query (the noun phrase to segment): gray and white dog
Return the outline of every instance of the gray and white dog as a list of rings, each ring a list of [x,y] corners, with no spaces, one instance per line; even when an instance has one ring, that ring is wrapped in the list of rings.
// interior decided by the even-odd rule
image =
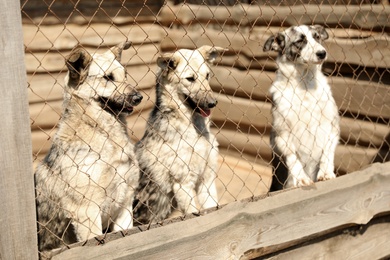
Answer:
[[[139,177],[139,169],[134,152],[134,146],[130,141],[126,125],[126,117],[141,100],[142,96],[133,87],[126,83],[126,71],[119,61],[123,49],[129,49],[130,42],[126,42],[112,48],[103,54],[97,54],[91,55],[81,47],[77,47],[66,60],[68,72],[65,78],[65,86],[63,115],[49,152],[43,161],[38,167],[35,174],[39,245],[39,250],[43,253],[42,257],[47,257],[44,252],[58,247],[76,242],[83,241],[102,234],[108,228],[113,231],[132,228],[132,206],[135,190],[138,185]]]
[[[275,79],[270,89],[273,104],[272,109],[273,120],[271,134],[271,143],[274,154],[273,162],[274,172],[271,191],[278,190],[285,188],[309,185],[316,181],[320,181],[335,178],[334,169],[334,160],[335,150],[339,140],[339,117],[337,107],[326,78],[321,71],[322,65],[327,57],[327,53],[321,42],[329,37],[326,31],[321,25],[308,26],[302,25],[291,27],[275,36],[271,36],[266,42],[263,50],[268,51],[272,50],[278,53],[277,61],[278,68]]]
[[[209,64],[213,62],[224,49],[217,47],[203,46],[195,50],[182,49],[173,53],[167,53],[158,58],[157,62],[160,69],[157,76],[156,93],[156,100],[154,108],[150,115],[144,136],[136,145],[136,153],[141,171],[140,187],[137,194],[138,203],[135,209],[135,218],[144,223],[158,222],[168,217],[171,212],[173,204],[183,213],[197,212],[201,209],[216,207],[218,203],[215,181],[218,164],[218,144],[216,138],[210,131],[210,111],[218,104],[209,85],[211,72]]]

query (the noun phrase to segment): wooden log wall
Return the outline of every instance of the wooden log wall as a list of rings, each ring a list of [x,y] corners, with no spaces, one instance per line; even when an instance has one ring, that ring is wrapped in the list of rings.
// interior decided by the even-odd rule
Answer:
[[[211,84],[218,97],[219,103],[212,114],[213,129],[219,141],[221,153],[218,186],[221,204],[266,193],[270,182],[271,170],[269,163],[272,157],[269,141],[270,124],[271,120],[268,90],[273,80],[276,67],[274,54],[262,53],[262,47],[268,36],[279,31],[281,27],[299,23],[321,23],[328,27],[331,38],[324,43],[330,52],[329,60],[324,66],[324,72],[328,75],[342,118],[341,142],[337,149],[336,170],[340,174],[356,171],[376,160],[381,161],[388,157],[388,145],[384,138],[389,135],[390,110],[389,75],[390,54],[387,18],[390,12],[390,8],[377,5],[369,6],[351,6],[332,9],[310,5],[297,6],[263,7],[240,4],[231,7],[221,6],[177,5],[165,4],[160,11],[152,0],[146,10],[139,5],[138,15],[93,15],[86,6],[77,10],[87,12],[77,16],[56,15],[55,9],[42,17],[33,15],[29,1],[22,8],[26,66],[27,70],[34,162],[35,166],[47,152],[62,112],[62,95],[66,70],[64,59],[77,44],[81,44],[91,52],[103,52],[109,47],[127,39],[133,41],[133,46],[123,53],[122,62],[126,65],[131,83],[144,94],[144,100],[128,119],[129,130],[135,142],[142,136],[147,118],[154,101],[154,89],[157,56],[162,52],[172,51],[181,48],[194,48],[205,44],[222,46],[229,49],[213,68],[214,74]],[[104,5],[99,12],[104,13]]]

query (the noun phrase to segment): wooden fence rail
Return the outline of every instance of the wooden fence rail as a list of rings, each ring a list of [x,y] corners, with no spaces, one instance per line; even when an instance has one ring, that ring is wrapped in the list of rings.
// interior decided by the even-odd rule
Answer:
[[[328,259],[378,259],[390,255],[388,244],[390,237],[390,193],[388,188],[390,184],[390,162],[383,164],[375,164],[364,170],[324,182],[320,182],[308,187],[282,192],[262,199],[230,203],[218,210],[208,214],[135,234],[97,246],[75,247],[60,254],[53,259],[77,259],[82,255],[84,259],[168,259],[251,259],[262,256],[266,259],[275,255],[287,258],[290,252],[306,257],[299,259],[314,259],[321,257]]]

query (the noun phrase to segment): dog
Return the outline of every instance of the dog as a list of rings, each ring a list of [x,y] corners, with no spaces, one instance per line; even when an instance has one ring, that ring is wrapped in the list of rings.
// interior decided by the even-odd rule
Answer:
[[[155,105],[149,117],[146,129],[142,138],[136,145],[136,154],[139,164],[141,173],[140,184],[137,194],[138,204],[134,207],[135,217],[141,223],[159,222],[169,217],[173,207],[185,214],[197,212],[201,209],[216,207],[218,203],[217,191],[215,182],[218,165],[218,144],[216,138],[210,131],[210,111],[218,104],[209,84],[211,72],[210,66],[224,49],[219,47],[203,46],[194,50],[182,49],[175,52],[161,55],[157,60],[159,68],[156,85],[156,100]]]
[[[268,38],[264,46],[263,51],[275,51],[279,54],[276,61],[278,68],[275,79],[270,89],[272,101],[272,115],[273,119],[270,142],[273,149],[273,165],[274,173],[270,191],[282,190],[283,188],[309,186],[314,182],[328,180],[336,177],[334,171],[334,160],[335,150],[338,143],[340,130],[338,110],[326,78],[321,71],[322,65],[327,57],[327,52],[321,43],[328,38],[328,34],[322,25],[302,25],[291,27],[282,32]]]
[[[131,228],[133,224],[132,213],[132,205],[135,191],[139,181],[139,169],[134,151],[134,147],[127,132],[126,118],[141,101],[143,96],[126,82],[126,70],[119,62],[122,50],[130,48],[131,42],[125,42],[112,48],[103,54],[90,54],[81,47],[75,48],[66,60],[68,72],[65,78],[65,83],[63,113],[57,132],[54,137],[50,150],[35,172],[39,249],[45,257],[45,251],[49,254],[52,249],[92,238],[103,234],[104,230],[116,231]]]

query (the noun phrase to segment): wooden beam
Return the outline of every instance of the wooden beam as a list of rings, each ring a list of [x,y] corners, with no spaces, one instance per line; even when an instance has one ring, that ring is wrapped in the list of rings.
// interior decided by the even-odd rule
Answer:
[[[230,49],[228,54],[222,61],[223,64],[244,68],[260,69],[265,68],[276,68],[275,61],[277,54],[272,52],[263,52],[264,43],[275,30],[273,28],[261,35],[253,35],[245,31],[238,33],[235,31],[222,31],[206,27],[199,30],[199,28],[192,30],[182,29],[168,29],[168,36],[162,39],[161,44],[161,50],[166,51],[171,51],[176,49],[185,48],[193,49],[203,45],[215,45]],[[330,36],[330,38],[324,42],[325,47],[329,50],[329,54],[327,62],[338,63],[343,63],[359,65],[364,65],[365,67],[386,68],[390,66],[390,50],[387,46],[389,41],[389,36],[386,34],[373,34],[372,36],[364,38],[353,39],[349,38],[339,38]],[[230,56],[234,52],[236,56]]]
[[[157,46],[164,34],[164,30],[162,27],[152,23],[146,24],[139,24],[131,26],[114,26],[110,23],[95,23],[81,26],[78,24],[67,23],[66,26],[62,24],[48,26],[40,24],[38,25],[23,24],[24,42],[27,52],[43,52],[63,50],[70,50],[79,44],[86,46],[98,48],[106,48],[117,44],[128,39],[135,45],[140,45],[149,44]]]
[[[390,215],[386,215],[381,217],[377,217],[365,225],[359,225],[338,230],[329,234],[309,241],[303,244],[295,245],[295,246],[266,256],[262,256],[261,259],[273,259],[277,258],[279,260],[302,259],[350,259],[388,259],[389,255],[388,243],[390,239]],[[250,259],[253,255],[249,251],[245,256]]]
[[[349,225],[365,225],[376,215],[389,212],[390,193],[387,191],[390,184],[390,163],[373,165],[367,169],[324,182],[319,182],[307,187],[294,189],[278,193],[269,197],[255,201],[233,202],[218,210],[200,217],[194,218],[138,233],[116,240],[108,242],[101,246],[76,247],[57,255],[52,259],[74,259],[81,255],[86,259],[106,258],[113,259],[119,258],[138,259],[163,259],[169,256],[196,259],[204,258],[221,259],[248,259],[247,255],[257,257],[279,251],[311,240]],[[390,250],[387,246],[382,253],[390,254]]]
[[[288,26],[300,24],[325,24],[334,26],[336,25],[371,30],[377,30],[381,31],[389,28],[388,18],[390,14],[390,7],[382,5],[340,5],[335,8],[331,5],[321,5],[321,8],[317,5],[274,6],[241,4],[232,6],[208,6],[186,4],[175,5],[169,4],[163,6],[160,12],[158,19],[160,23],[168,26],[173,24],[190,25],[194,23],[208,23],[246,26],[263,25],[261,26],[279,25]]]
[[[2,28],[0,60],[0,88],[3,92],[0,98],[0,116],[2,124],[0,131],[1,154],[0,159],[0,207],[2,211],[0,219],[0,259],[38,259],[37,234],[34,182],[32,170],[31,137],[29,122],[26,71],[24,62],[23,37],[20,10],[20,1],[0,1],[0,21]]]

